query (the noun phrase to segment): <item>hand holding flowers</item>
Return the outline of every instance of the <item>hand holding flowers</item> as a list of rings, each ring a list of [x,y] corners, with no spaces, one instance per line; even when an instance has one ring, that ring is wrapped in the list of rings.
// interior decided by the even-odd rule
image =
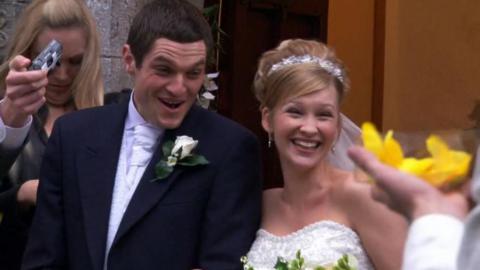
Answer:
[[[383,163],[391,166],[400,170],[417,176],[436,187],[448,187],[457,184],[464,179],[468,172],[472,156],[468,153],[451,149],[439,136],[431,135],[426,139],[426,147],[430,155],[429,157],[421,158],[405,157],[401,145],[393,136],[393,131],[388,131],[384,139],[378,132],[373,124],[365,122],[362,126],[362,136],[364,147],[372,153]]]

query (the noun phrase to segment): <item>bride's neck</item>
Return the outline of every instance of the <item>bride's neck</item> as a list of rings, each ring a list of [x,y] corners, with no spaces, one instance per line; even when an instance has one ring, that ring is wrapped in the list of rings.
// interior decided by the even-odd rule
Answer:
[[[322,163],[313,169],[309,170],[299,170],[287,166],[283,166],[284,186],[281,197],[283,202],[293,206],[296,205],[304,205],[317,204],[322,201],[324,201],[328,194],[331,184],[330,177],[331,179],[331,168],[327,163]]]

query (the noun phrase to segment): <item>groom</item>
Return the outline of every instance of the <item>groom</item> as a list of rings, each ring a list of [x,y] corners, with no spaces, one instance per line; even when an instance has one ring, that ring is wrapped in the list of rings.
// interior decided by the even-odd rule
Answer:
[[[72,113],[58,120],[49,141],[42,167],[36,213],[23,263],[22,269],[79,269],[83,270],[156,269],[241,269],[239,258],[247,253],[259,224],[261,186],[259,168],[260,164],[257,141],[252,134],[231,121],[194,105],[197,94],[203,82],[208,53],[213,44],[209,26],[195,7],[183,0],[156,0],[145,6],[134,18],[123,53],[124,66],[134,79],[134,90],[128,103],[114,105]],[[168,144],[183,134],[199,141],[192,153],[206,161],[194,166],[185,166],[180,163],[191,163],[193,157],[174,156]],[[162,164],[162,169],[156,170],[156,163]]]

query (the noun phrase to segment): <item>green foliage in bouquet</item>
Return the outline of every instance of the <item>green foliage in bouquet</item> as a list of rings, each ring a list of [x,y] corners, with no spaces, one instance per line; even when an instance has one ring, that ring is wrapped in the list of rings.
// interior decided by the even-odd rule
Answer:
[[[345,254],[331,266],[315,266],[311,269],[316,270],[358,270],[358,263],[356,258],[352,255]],[[301,254],[301,250],[298,250],[294,259],[288,261],[281,257],[278,257],[277,261],[274,267],[275,270],[306,270],[305,259]],[[240,259],[243,264],[244,270],[255,270],[248,262],[248,257],[244,256]]]
[[[358,263],[353,255],[343,255],[336,263],[333,267],[332,269],[335,270],[357,270],[358,266],[357,268]]]

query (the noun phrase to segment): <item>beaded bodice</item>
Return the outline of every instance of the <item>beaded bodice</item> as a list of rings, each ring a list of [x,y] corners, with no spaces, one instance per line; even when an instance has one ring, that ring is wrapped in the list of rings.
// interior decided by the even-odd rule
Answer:
[[[348,227],[332,221],[319,221],[285,236],[276,236],[263,229],[259,229],[255,240],[247,256],[250,264],[257,270],[272,270],[279,256],[289,260],[295,258],[296,250],[301,250],[302,255],[305,259],[306,266],[330,265],[336,261],[344,254],[350,254],[355,256],[359,263],[359,270],[367,270],[374,269],[365,251],[362,246],[358,235]]]

